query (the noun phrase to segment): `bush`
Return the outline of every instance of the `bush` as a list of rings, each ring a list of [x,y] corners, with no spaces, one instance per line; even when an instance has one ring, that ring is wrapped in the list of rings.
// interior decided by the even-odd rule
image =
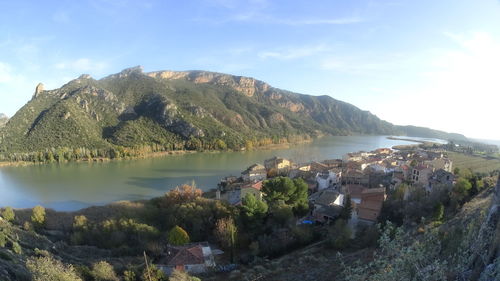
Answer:
[[[7,236],[2,232],[0,232],[0,247],[5,247],[5,246],[7,242]]]
[[[298,243],[302,245],[310,243],[314,238],[313,228],[312,227],[307,225],[302,225],[304,226],[297,226],[292,229],[293,234]]]
[[[347,248],[348,245],[351,238],[351,231],[344,220],[340,219],[339,219],[337,220],[336,220],[334,225],[329,229],[328,234],[329,236],[327,242],[328,246],[339,250]]]
[[[197,281],[201,279],[194,277],[193,277],[188,274],[188,273],[178,270],[174,270],[168,280],[171,281]]]
[[[144,281],[159,281],[168,280],[164,272],[156,267],[155,265],[150,265],[146,268],[145,268],[141,277],[141,280]]]
[[[101,261],[93,264],[91,273],[95,280],[98,281],[118,281],[119,279],[116,274],[114,270],[113,266],[105,261]]]
[[[89,226],[88,220],[84,215],[74,216],[73,229],[74,230],[88,230]]]
[[[15,217],[15,215],[14,210],[10,207],[6,207],[3,211],[1,215],[5,220],[10,222],[14,221]]]
[[[25,221],[23,225],[23,229],[26,231],[33,231],[33,226],[29,221]]]
[[[39,205],[38,205],[33,208],[32,213],[31,220],[36,226],[40,227],[44,225],[45,221],[46,211],[45,213],[45,208]]]
[[[12,242],[12,251],[17,254],[21,254],[22,253],[22,249],[18,242]]]
[[[135,281],[136,279],[136,275],[134,271],[130,270],[126,270],[125,272],[124,270],[123,276],[123,280],[126,281]]]
[[[168,236],[168,242],[173,245],[182,245],[186,244],[190,242],[190,239],[188,233],[182,228],[178,226],[175,226],[169,231]]]
[[[76,273],[72,265],[66,265],[59,261],[49,256],[50,257],[32,257],[27,260],[26,266],[32,275],[33,281],[46,281],[50,280],[59,281],[83,281]]]

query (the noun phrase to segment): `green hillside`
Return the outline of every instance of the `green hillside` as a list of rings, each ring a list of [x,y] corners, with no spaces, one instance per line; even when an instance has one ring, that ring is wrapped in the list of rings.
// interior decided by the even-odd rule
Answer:
[[[288,141],[298,138],[308,138],[328,134],[338,135],[359,134],[403,135],[446,138],[451,137],[464,137],[422,128],[396,126],[354,106],[327,96],[316,96],[304,95],[274,88],[263,82],[250,78],[210,72],[198,71],[175,72],[167,71],[144,73],[140,67],[134,67],[99,80],[83,75],[58,89],[46,91],[38,87],[32,99],[13,116],[3,129],[0,139],[0,152],[29,152],[61,147],[72,148],[107,149],[114,147],[133,147],[154,146],[161,149],[241,149],[250,142],[253,146]]]

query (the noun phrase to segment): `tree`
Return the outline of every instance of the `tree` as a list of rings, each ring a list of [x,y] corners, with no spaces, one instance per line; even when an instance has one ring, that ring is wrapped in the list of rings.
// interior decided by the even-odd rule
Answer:
[[[45,256],[41,257],[34,257],[27,259],[26,266],[30,272],[34,281],[82,281],[75,271],[72,265],[65,265],[60,261],[55,259],[50,256]]]
[[[175,226],[169,231],[168,236],[168,242],[173,245],[182,245],[186,244],[190,242],[190,239],[188,234],[184,229],[179,226]]]
[[[345,201],[345,203],[340,214],[340,218],[344,220],[344,221],[348,221],[351,217],[352,211],[352,205],[351,198],[349,194],[347,194]]]
[[[293,211],[291,206],[281,203],[282,204],[275,205],[272,209],[271,211],[273,219],[276,223],[282,226],[286,225],[290,222],[293,217]]]
[[[118,281],[119,279],[116,274],[114,270],[113,266],[105,261],[101,261],[93,264],[91,273],[92,275],[96,281]]]
[[[241,209],[241,213],[243,221],[246,227],[251,230],[255,230],[261,226],[262,226],[264,217],[266,216],[268,210],[268,206],[265,201],[258,200],[253,194],[249,193],[245,195],[242,201]]]
[[[191,185],[185,184],[184,184],[179,187],[179,186],[172,190],[171,190],[165,194],[165,198],[168,202],[167,201],[167,205],[182,203],[192,201],[202,196],[203,193],[201,189],[196,188],[194,181]]]
[[[440,202],[435,206],[434,211],[433,218],[434,220],[439,222],[443,220],[444,214],[444,205]]]
[[[308,206],[307,193],[308,187],[304,180],[300,178],[293,180],[287,177],[277,177],[270,180],[264,181],[262,190],[264,194],[264,198],[269,205],[272,206],[279,204],[281,202],[292,207],[297,214],[299,214],[308,211]]]
[[[34,207],[32,211],[31,220],[35,225],[40,227],[44,225],[45,221],[46,211],[45,213],[45,208],[39,205],[38,205]]]
[[[245,147],[246,151],[250,151],[253,150],[253,142],[250,140],[246,140],[245,145]]]
[[[219,139],[218,138],[215,142],[215,146],[217,150],[226,150],[227,148],[227,144],[223,141]]]
[[[3,211],[1,215],[5,220],[10,222],[14,221],[15,217],[15,215],[14,210],[10,207],[6,207]]]
[[[234,220],[231,218],[222,218],[217,221],[214,232],[215,236],[219,242],[225,249],[229,249],[231,254],[231,262],[234,262],[234,252],[236,243],[237,229],[236,225],[234,224]]]
[[[466,179],[462,177],[457,180],[457,181],[452,190],[453,197],[460,203],[462,203],[469,194],[469,192],[472,187],[471,183]]]
[[[340,250],[346,248],[351,238],[352,233],[350,229],[344,220],[340,219],[337,219],[332,227],[329,228],[328,233],[329,236],[327,242],[330,247]]]
[[[88,230],[88,220],[84,215],[74,216],[73,229],[76,230]]]

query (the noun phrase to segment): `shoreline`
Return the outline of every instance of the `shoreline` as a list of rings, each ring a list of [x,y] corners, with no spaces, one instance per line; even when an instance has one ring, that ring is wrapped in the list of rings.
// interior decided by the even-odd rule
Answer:
[[[98,163],[116,161],[128,160],[149,159],[156,158],[165,157],[173,155],[181,155],[199,153],[212,153],[235,152],[247,152],[244,149],[240,150],[207,150],[203,151],[191,150],[178,150],[166,151],[152,152],[142,155],[133,156],[110,159],[112,158],[101,158],[83,159],[68,161],[60,162],[56,161],[50,162],[38,162],[18,161],[0,162],[0,168],[5,167],[23,167],[35,165],[57,164],[78,163]],[[253,148],[251,151],[266,150],[287,149],[295,145],[307,143],[310,143],[316,139],[315,137],[310,139],[288,143],[269,144]],[[321,138],[321,136],[316,138]]]

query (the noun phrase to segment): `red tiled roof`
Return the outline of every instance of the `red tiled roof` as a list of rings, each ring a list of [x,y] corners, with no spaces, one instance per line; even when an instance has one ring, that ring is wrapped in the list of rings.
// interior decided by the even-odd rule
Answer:
[[[165,257],[158,263],[165,264],[169,266],[174,266],[190,264],[204,264],[205,262],[201,245],[197,245],[195,246],[189,246],[169,247],[168,252],[169,254]]]
[[[363,186],[355,184],[348,184],[347,187],[348,193],[350,194],[351,198],[361,198],[361,195],[364,189],[365,189]]]

